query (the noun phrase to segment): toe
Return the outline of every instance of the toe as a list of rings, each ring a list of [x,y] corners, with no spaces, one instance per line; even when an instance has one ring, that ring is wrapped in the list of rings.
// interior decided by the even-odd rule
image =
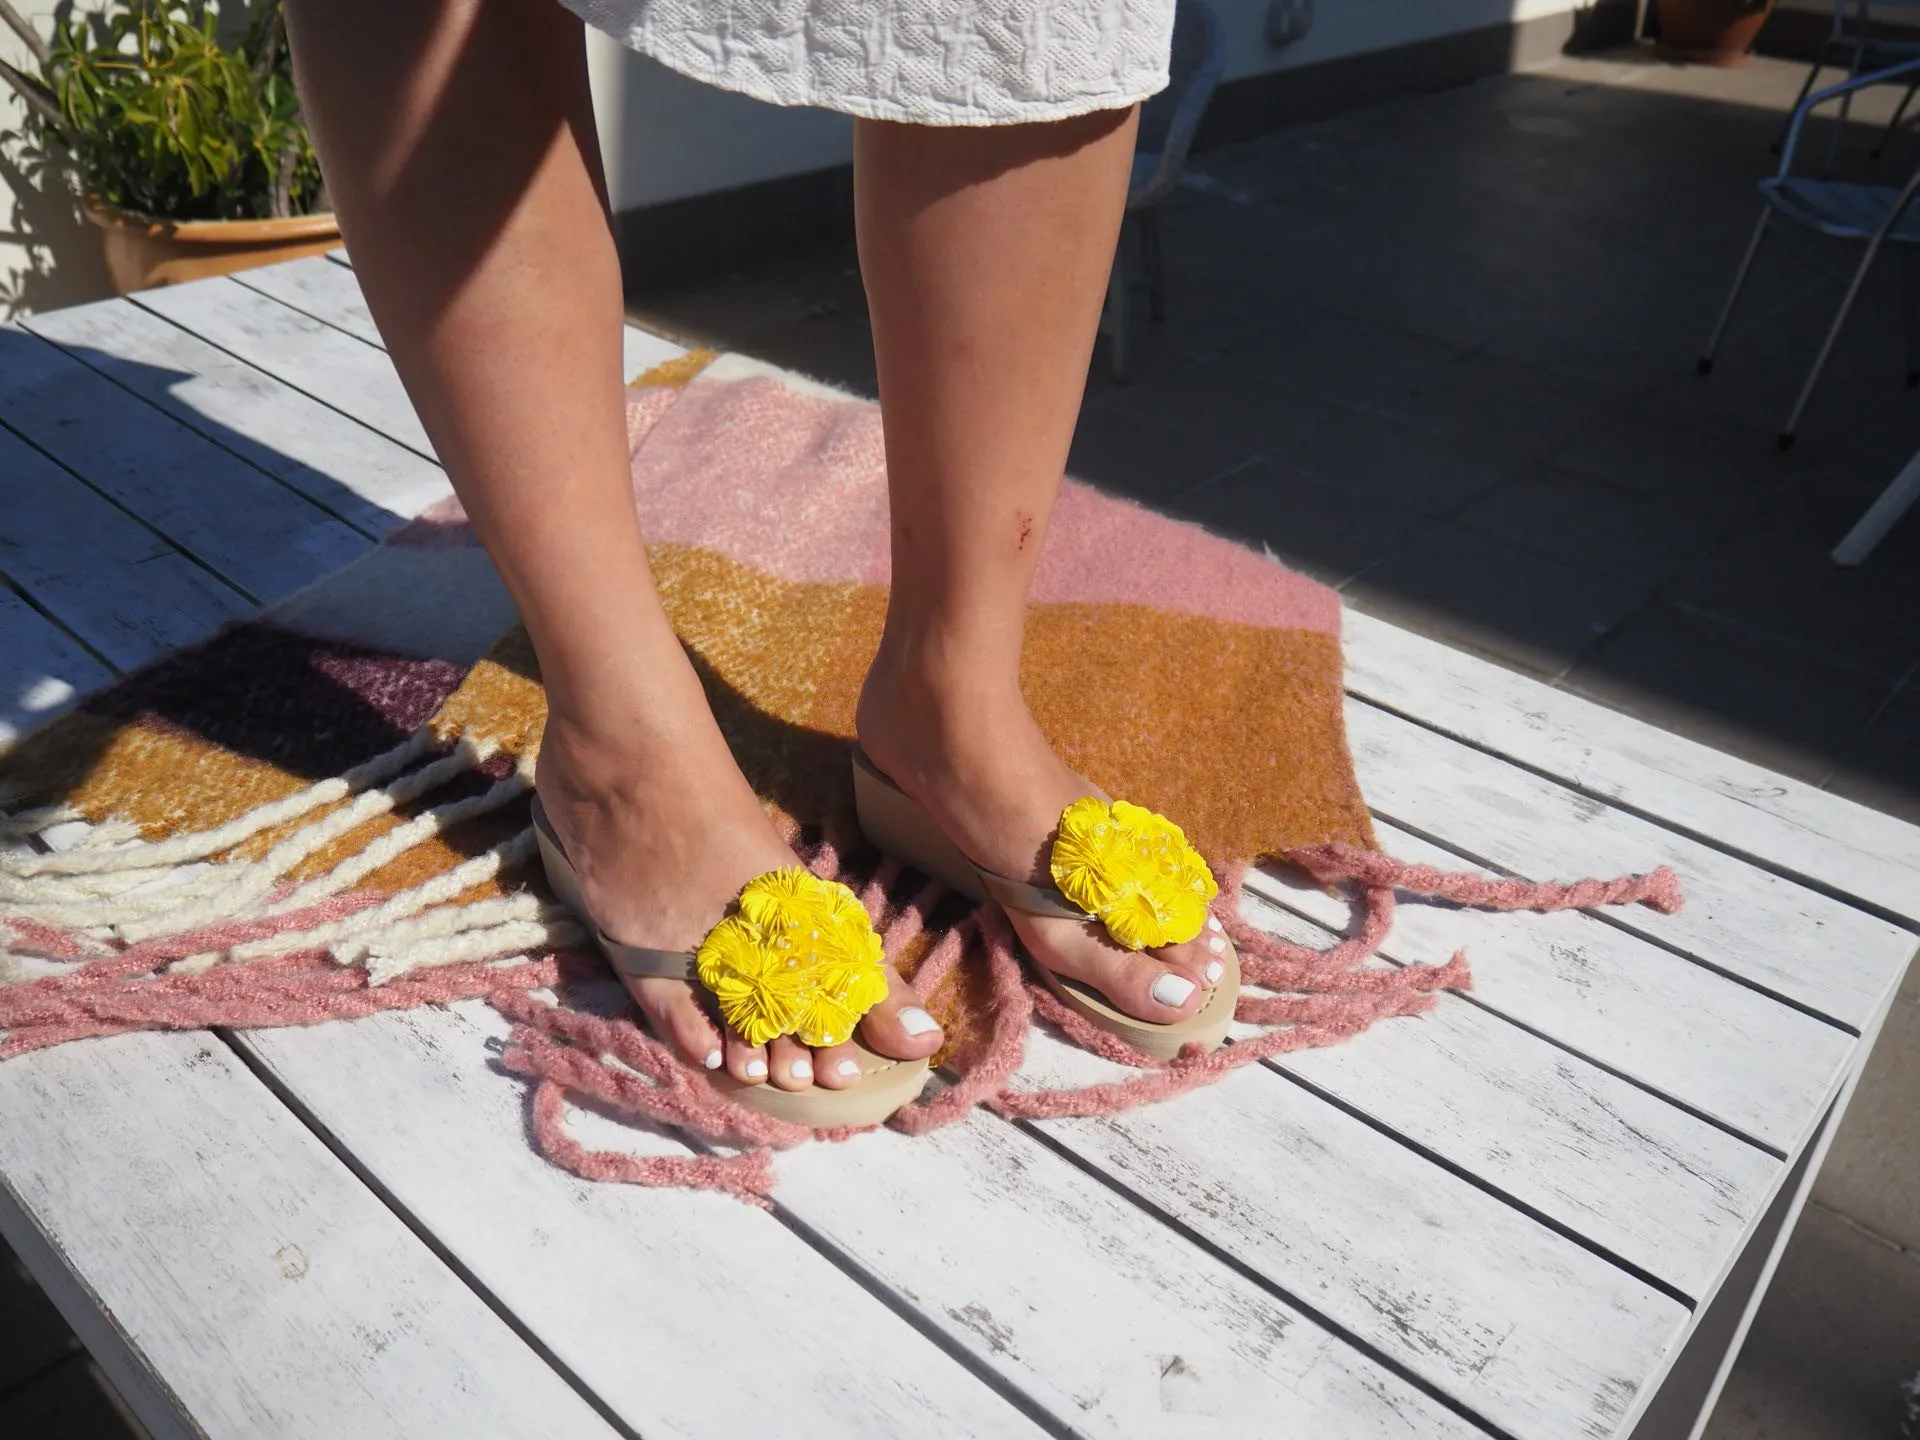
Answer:
[[[812,1086],[814,1079],[814,1068],[812,1052],[791,1036],[779,1036],[768,1045],[768,1061],[771,1071],[771,1081],[778,1088],[790,1091],[804,1090]]]
[[[724,1050],[725,1069],[734,1079],[751,1084],[765,1083],[769,1075],[768,1053],[764,1047],[750,1045],[729,1027],[725,1035]]]
[[[1157,951],[1135,952],[1122,949],[1096,927],[1061,919],[1021,916],[1015,922],[1030,953],[1051,972],[1093,987],[1124,1013],[1155,1023],[1170,1023],[1194,1013],[1202,1003],[1209,984],[1207,962],[1213,958],[1202,940]]]
[[[861,1069],[856,1050],[850,1043],[836,1046],[815,1049],[812,1056],[814,1084],[829,1089],[845,1089],[861,1083]]]
[[[702,1008],[690,985],[684,981],[656,979],[635,981],[630,989],[653,1034],[674,1047],[689,1063],[709,1069],[717,1069],[723,1060],[720,1036]]]
[[[917,992],[889,965],[886,969],[889,986],[888,995],[868,1012],[861,1025],[861,1037],[877,1053],[896,1059],[919,1059],[931,1056],[940,1048],[944,1038],[939,1024],[924,1007]]]

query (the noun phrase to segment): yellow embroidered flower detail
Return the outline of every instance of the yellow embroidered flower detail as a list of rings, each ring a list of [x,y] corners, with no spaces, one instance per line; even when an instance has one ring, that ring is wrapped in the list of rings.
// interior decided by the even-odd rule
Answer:
[[[1203,858],[1189,845],[1180,826],[1150,810],[1126,802],[1084,797],[1066,807],[1051,852],[1050,869],[1055,885],[1068,900],[1102,921],[1115,942],[1128,949],[1138,950],[1182,943],[1200,934],[1218,886]]]
[[[838,1045],[849,1039],[858,1020],[887,994],[883,948],[864,908],[847,886],[822,880],[798,865],[769,872],[747,884],[735,911],[711,930],[695,955],[699,979],[715,994],[724,1017],[750,1044],[758,1045],[788,1033],[810,1046]]]

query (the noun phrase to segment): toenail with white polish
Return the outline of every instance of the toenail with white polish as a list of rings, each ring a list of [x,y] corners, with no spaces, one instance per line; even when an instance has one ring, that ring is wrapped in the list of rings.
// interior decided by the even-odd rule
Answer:
[[[1210,984],[1218,982],[1224,974],[1224,965],[1218,961],[1209,961],[1205,968],[1205,975]]]
[[[723,1062],[723,1052],[716,1047],[706,1055],[704,1062],[705,1067],[710,1070],[719,1068]]]
[[[764,1078],[768,1073],[767,1063],[761,1059],[752,1059],[745,1065],[745,1074],[750,1078]]]
[[[1168,971],[1156,979],[1150,992],[1153,999],[1159,1003],[1170,1008],[1180,1008],[1196,990],[1194,982],[1183,976]]]
[[[811,1080],[813,1073],[813,1069],[811,1063],[803,1058],[790,1063],[789,1068],[790,1078]]]
[[[860,1072],[860,1067],[857,1061],[850,1059],[844,1059],[836,1064],[836,1074],[843,1078],[850,1078],[858,1076]]]
[[[909,1037],[916,1037],[936,1031],[940,1028],[938,1022],[924,1009],[910,1006],[902,1008],[897,1014],[898,1022]]]
[[[1223,953],[1226,947],[1226,943],[1224,939],[1218,936],[1208,938],[1207,945],[1209,950],[1215,953]]]
[[[1207,923],[1208,928],[1217,932],[1223,929],[1221,923],[1217,917],[1209,916]]]

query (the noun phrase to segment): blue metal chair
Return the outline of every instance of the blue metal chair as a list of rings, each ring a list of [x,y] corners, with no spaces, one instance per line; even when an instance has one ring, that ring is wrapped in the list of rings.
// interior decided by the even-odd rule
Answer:
[[[1834,100],[1843,101],[1866,86],[1890,83],[1920,83],[1920,58],[1860,75],[1807,97],[1793,110],[1778,171],[1758,185],[1765,204],[1718,320],[1697,366],[1703,376],[1711,371],[1716,351],[1775,215],[1829,236],[1866,242],[1864,254],[1778,441],[1782,449],[1790,448],[1803,413],[1866,278],[1884,245],[1904,247],[1906,375],[1908,385],[1920,385],[1920,277],[1916,273],[1916,247],[1920,247],[1920,212],[1913,203],[1920,188],[1920,170],[1899,187],[1793,175],[1794,159],[1809,116],[1820,106]]]
[[[1884,72],[1920,55],[1920,39],[1906,40],[1874,35],[1871,30],[1871,9],[1920,9],[1920,0],[1871,0],[1834,0],[1830,32],[1819,48],[1795,104],[1796,111],[1807,98],[1825,67],[1845,68],[1850,78],[1872,72]],[[1871,155],[1878,159],[1898,128],[1920,84],[1920,78],[1906,83],[1906,92]],[[1850,112],[1851,96],[1843,98],[1826,163],[1830,169],[1841,133]],[[1784,135],[1775,147],[1776,151],[1784,145]],[[1853,10],[1851,28],[1847,10]]]
[[[1167,88],[1142,104],[1125,219],[1115,256],[1101,329],[1108,339],[1110,373],[1117,382],[1130,378],[1130,328],[1133,292],[1138,284],[1145,287],[1153,320],[1165,319],[1165,292],[1158,206],[1175,190],[1195,132],[1225,68],[1225,41],[1222,25],[1205,0],[1177,0]]]

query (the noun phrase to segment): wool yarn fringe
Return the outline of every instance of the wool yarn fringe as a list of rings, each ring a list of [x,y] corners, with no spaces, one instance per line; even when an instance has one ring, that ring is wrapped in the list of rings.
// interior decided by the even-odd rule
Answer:
[[[528,864],[535,850],[530,827],[422,883],[388,896],[351,887],[456,824],[502,810],[532,790],[530,758],[479,792],[420,810],[315,877],[293,884],[285,877],[313,855],[486,764],[498,747],[473,734],[446,745],[425,728],[356,768],[205,831],[146,842],[128,824],[104,822],[64,848],[48,849],[44,836],[82,817],[61,807],[0,818],[0,1058],[72,1040],[138,1030],[300,1025],[483,997],[513,1024],[502,1064],[533,1083],[532,1135],[550,1162],[591,1180],[711,1189],[769,1207],[773,1151],[853,1132],[806,1130],[734,1102],[642,1028],[633,1009],[602,1017],[555,998],[562,980],[594,969],[580,926],[531,891],[462,902],[475,887]],[[1641,903],[1668,914],[1681,906],[1680,881],[1669,868],[1617,879],[1546,883],[1436,870],[1345,845],[1323,845],[1280,856],[1324,886],[1348,886],[1356,918],[1349,935],[1323,950],[1282,941],[1240,918],[1242,869],[1226,874],[1216,914],[1239,950],[1244,984],[1231,1044],[1162,1061],[1134,1051],[1025,977],[1012,928],[998,908],[980,905],[933,938],[912,977],[922,995],[935,995],[970,954],[985,967],[990,1004],[985,1043],[888,1123],[911,1135],[961,1120],[980,1104],[1010,1121],[1109,1114],[1207,1085],[1246,1065],[1352,1037],[1380,1020],[1430,1010],[1437,990],[1471,987],[1464,952],[1439,965],[1370,965],[1391,929],[1397,891],[1487,910],[1550,910]],[[896,903],[903,870],[897,859],[855,864],[859,842],[830,836],[807,845],[790,822],[785,834],[813,873],[853,888],[893,957],[918,941],[951,893],[929,880]],[[1036,1016],[1082,1048],[1135,1073],[1075,1090],[1022,1090],[1015,1081]],[[582,1104],[677,1131],[697,1153],[654,1155],[588,1149],[568,1133],[570,1110]],[[255,860],[234,852],[274,830],[286,830]]]

